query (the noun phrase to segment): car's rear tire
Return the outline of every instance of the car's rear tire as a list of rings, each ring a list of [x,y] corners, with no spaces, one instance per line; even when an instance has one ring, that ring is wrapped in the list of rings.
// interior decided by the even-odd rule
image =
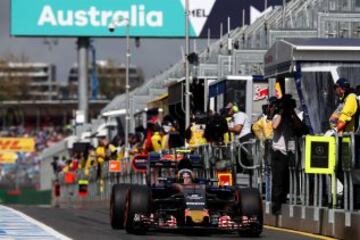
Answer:
[[[129,184],[114,184],[112,188],[110,202],[110,219],[111,227],[114,229],[123,229],[124,227],[124,217],[126,201],[126,198],[130,189],[131,185]]]
[[[126,210],[124,219],[124,223],[125,229],[128,233],[137,234],[145,234],[147,230],[146,226],[145,226],[140,222],[134,222],[135,214],[140,214],[146,216],[150,216],[151,204],[151,198],[152,200],[151,190],[148,186],[142,185],[133,185],[127,195]]]
[[[258,189],[250,188],[245,188],[243,189],[239,189],[240,195],[240,212],[241,216],[252,217],[256,217],[258,221],[258,222],[250,225],[250,228],[238,231],[241,236],[257,237],[262,233],[263,229],[263,211],[262,200],[259,192]]]

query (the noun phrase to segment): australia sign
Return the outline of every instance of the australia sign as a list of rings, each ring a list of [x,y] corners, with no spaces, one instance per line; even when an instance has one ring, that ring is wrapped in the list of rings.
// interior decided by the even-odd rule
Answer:
[[[92,37],[106,37],[125,36],[127,24],[130,28],[130,35],[134,37],[167,37],[171,38],[184,37],[185,33],[185,0],[37,0],[33,1],[25,0],[11,0],[11,24],[10,31],[12,36],[34,36],[79,37],[83,36]],[[190,26],[189,33],[191,37],[199,37],[206,38],[210,32],[211,37],[219,37],[221,25],[224,33],[226,33],[229,25],[233,29],[242,25],[245,18],[245,24],[249,24],[273,6],[281,4],[282,0],[267,0],[268,6],[264,6],[264,0],[189,0],[189,13]],[[114,31],[109,31],[110,25],[115,26]]]

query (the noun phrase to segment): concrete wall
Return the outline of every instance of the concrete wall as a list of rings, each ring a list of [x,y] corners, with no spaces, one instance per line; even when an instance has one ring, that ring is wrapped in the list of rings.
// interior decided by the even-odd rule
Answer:
[[[264,205],[264,224],[278,227],[327,236],[336,238],[337,239],[360,239],[360,212],[355,212],[345,211],[341,209],[332,209],[324,207],[319,207],[283,204],[281,214],[277,216],[272,215],[270,203]]]
[[[53,168],[51,164],[54,156],[58,156],[60,160],[63,156],[68,157],[69,155],[67,145],[68,140],[66,139],[65,139],[55,144],[49,148],[43,151],[41,155],[40,154],[41,159],[40,170],[40,190],[48,190],[52,189],[52,182],[55,177],[53,170]]]

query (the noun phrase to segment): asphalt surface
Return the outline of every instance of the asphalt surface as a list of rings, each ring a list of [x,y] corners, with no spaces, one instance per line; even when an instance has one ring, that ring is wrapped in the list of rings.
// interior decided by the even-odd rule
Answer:
[[[134,240],[138,239],[145,240],[166,240],[170,239],[179,240],[196,240],[200,239],[205,240],[242,239],[248,239],[246,238],[240,237],[236,234],[224,234],[220,235],[216,234],[209,235],[201,234],[194,235],[194,233],[188,234],[161,233],[157,232],[151,232],[144,236],[131,235],[122,230],[112,230],[109,223],[108,209],[99,207],[95,208],[61,208],[26,206],[10,206],[41,222],[49,226],[67,236],[73,239],[96,240],[104,239],[115,240]],[[289,233],[275,230],[270,230],[265,228],[260,238],[257,239],[268,239],[281,240],[296,239],[300,240],[311,239],[317,239],[315,238],[310,238],[302,235]]]

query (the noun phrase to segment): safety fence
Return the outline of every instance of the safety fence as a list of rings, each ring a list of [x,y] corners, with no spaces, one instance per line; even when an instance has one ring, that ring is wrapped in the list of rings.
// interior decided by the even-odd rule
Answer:
[[[193,154],[201,156],[203,166],[202,177],[210,179],[219,177],[218,170],[230,170],[235,179],[233,179],[234,184],[241,186],[251,186],[259,189],[263,196],[264,202],[264,218],[266,224],[330,236],[341,239],[352,238],[360,238],[360,214],[357,210],[360,206],[360,195],[358,189],[360,185],[360,136],[352,134],[345,134],[341,136],[308,136],[296,139],[294,157],[289,163],[289,192],[287,198],[287,202],[282,205],[281,215],[272,215],[271,210],[272,178],[277,176],[272,176],[271,167],[271,158],[272,144],[271,140],[261,141],[253,139],[246,142],[221,146],[212,144],[201,146],[193,150]],[[134,164],[129,157],[121,160],[121,169],[118,173],[109,171],[112,161],[105,162],[101,168],[93,167],[86,176],[82,170],[78,170],[68,179],[68,173],[60,173],[59,178],[60,190],[57,199],[58,204],[67,204],[89,203],[98,201],[109,202],[112,184],[119,183],[146,184],[146,175],[144,171],[134,170]],[[148,161],[145,157],[142,161]]]
[[[321,136],[308,136],[298,140],[296,143],[296,149],[294,161],[290,161],[289,166],[289,191],[287,203],[282,205],[281,215],[277,216],[272,215],[271,210],[271,191],[267,191],[265,197],[265,223],[282,227],[334,237],[340,239],[358,239],[360,235],[359,227],[360,223],[359,205],[360,195],[358,190],[360,173],[359,156],[360,143],[359,142],[359,136],[354,134],[345,134],[342,136],[335,136],[331,137]],[[271,154],[267,153],[265,157],[270,158]],[[269,173],[265,170],[265,177]]]

